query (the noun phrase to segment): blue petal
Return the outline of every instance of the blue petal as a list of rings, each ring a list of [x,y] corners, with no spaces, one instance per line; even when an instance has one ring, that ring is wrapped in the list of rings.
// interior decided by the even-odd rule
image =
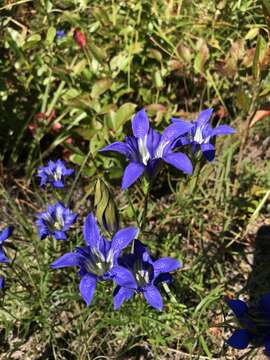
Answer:
[[[171,131],[176,132],[177,137],[181,136],[191,131],[191,130],[194,126],[194,123],[185,121],[182,119],[172,118],[170,119],[173,124],[171,126],[173,125],[173,127],[171,127]]]
[[[1,276],[0,279],[0,289],[4,289],[3,288],[5,284],[5,280],[4,277]]]
[[[155,273],[155,277],[159,275],[161,273],[165,273],[169,272],[174,271],[182,267],[182,264],[178,260],[167,257],[165,259],[165,257],[155,261],[153,264]]]
[[[64,231],[63,231],[58,230],[54,231],[54,236],[56,240],[66,240],[67,238],[67,237]]]
[[[143,173],[145,169],[145,167],[143,164],[136,162],[131,162],[126,168],[123,176],[122,183],[122,188],[123,190],[126,189],[132,185]]]
[[[117,285],[125,287],[132,289],[136,289],[137,287],[136,281],[135,280],[131,271],[122,266],[114,266],[110,271],[110,273],[113,278],[113,279]]]
[[[122,142],[115,142],[111,144],[107,146],[106,146],[99,150],[100,152],[104,152],[109,151],[117,152],[123,155],[128,156],[129,152],[129,150],[127,144]]]
[[[84,224],[84,239],[86,244],[92,247],[100,248],[99,247],[99,237],[100,239],[99,229],[96,221],[92,212],[86,218]]]
[[[265,352],[268,357],[270,357],[270,339],[268,338],[264,341],[265,351]]]
[[[266,315],[267,313],[269,318],[270,316],[270,292],[269,292],[262,296],[262,297],[260,301],[259,306],[260,310],[266,313]]]
[[[210,123],[210,119],[212,115],[213,111],[214,110],[210,108],[205,110],[204,110],[200,112],[196,121],[196,125],[199,127],[203,128],[205,126],[209,123]]]
[[[64,188],[64,184],[63,181],[59,180],[55,181],[52,182],[52,183],[55,188]]]
[[[149,130],[149,120],[147,115],[144,109],[143,109],[138,112],[135,115],[132,121],[132,128],[134,136],[138,138],[144,138],[147,134]]]
[[[10,261],[10,260],[5,254],[1,246],[0,247],[0,263],[9,263]]]
[[[160,293],[156,287],[152,285],[148,285],[144,290],[143,294],[148,304],[158,310],[162,310],[163,306],[163,300]]]
[[[233,128],[227,125],[222,125],[218,126],[212,130],[211,135],[212,136],[219,136],[233,134],[236,132]]]
[[[147,148],[149,152],[151,158],[153,158],[155,154],[159,144],[161,138],[161,134],[154,130],[155,129],[150,128],[149,131],[147,138]]]
[[[247,312],[248,311],[248,307],[245,302],[241,300],[227,299],[226,302],[227,304],[231,309],[237,318],[240,318],[244,316]]]
[[[3,244],[4,241],[10,236],[11,236],[12,233],[14,228],[12,227],[14,226],[9,226],[5,228],[0,232],[0,245]]]
[[[80,292],[87,305],[88,306],[89,306],[92,300],[96,288],[97,278],[93,275],[89,273],[85,275],[84,275],[82,279],[81,280],[79,288],[80,288]]]
[[[226,341],[226,343],[234,348],[239,349],[245,349],[248,345],[252,337],[250,333],[247,329],[238,329],[240,330],[236,330],[232,336]]]
[[[118,310],[120,308],[124,301],[129,300],[134,294],[135,293],[134,290],[131,290],[123,287],[117,286],[114,291],[114,295],[113,293],[114,299],[114,310]]]
[[[111,241],[108,241],[104,236],[100,236],[99,241],[98,248],[100,251],[104,256],[106,258],[109,252],[111,245]]]
[[[163,160],[167,163],[188,174],[192,174],[193,169],[192,164],[189,158],[184,154],[179,152],[177,153],[170,153],[163,157]]]
[[[113,236],[111,246],[111,250],[112,248],[115,252],[116,253],[120,253],[122,249],[123,249],[129,245],[132,240],[136,237],[139,231],[140,230],[134,227],[129,227],[121,230],[120,230]]]
[[[83,256],[79,255],[81,254],[71,253],[66,253],[51,264],[51,268],[56,269],[56,268],[60,268],[76,266],[81,266],[83,261]]]
[[[70,169],[64,168],[63,171],[63,175],[66,176],[72,176],[75,172],[75,170],[74,169]]]
[[[165,154],[170,150],[171,146],[171,145],[177,138],[186,133],[188,133],[193,126],[193,124],[181,121],[181,122],[174,123],[168,126],[164,131],[161,137],[160,144],[167,144],[165,148],[164,146],[164,150],[163,154]]]
[[[215,157],[215,149],[214,145],[213,145],[210,143],[204,143],[206,144],[201,144],[201,149],[204,157],[209,161],[213,161]]]

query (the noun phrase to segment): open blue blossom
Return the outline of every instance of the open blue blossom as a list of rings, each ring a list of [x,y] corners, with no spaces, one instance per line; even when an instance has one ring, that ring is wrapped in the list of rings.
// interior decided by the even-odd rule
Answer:
[[[237,349],[245,349],[251,342],[256,345],[257,344],[258,346],[264,344],[267,356],[270,356],[270,292],[263,295],[258,304],[252,307],[248,307],[244,301],[231,299],[226,301],[228,305],[231,309],[236,317],[241,327],[240,329],[237,329],[227,341],[226,340],[227,344]]]
[[[153,178],[156,174],[161,160],[188,174],[192,174],[192,165],[190,160],[185,154],[178,152],[173,152],[173,146],[175,138],[186,133],[191,129],[192,125],[188,123],[180,123],[173,124],[166,128],[162,135],[149,126],[149,120],[146,113],[143,109],[136,113],[132,121],[133,136],[126,136],[125,142],[115,142],[101,149],[100,151],[110,151],[117,152],[125,156],[130,162],[125,170],[122,181],[122,188],[125,189],[131,186],[139,177],[145,173],[149,178]]]
[[[48,205],[47,211],[38,213],[36,222],[38,229],[40,238],[43,239],[49,236],[54,236],[56,240],[67,240],[66,232],[75,221],[77,217],[77,213],[73,213],[69,208],[65,208],[61,202],[57,202],[55,205]]]
[[[118,282],[118,278],[114,279],[117,285],[114,294],[114,308],[118,309],[125,300],[129,300],[136,293],[142,293],[148,304],[158,310],[163,309],[163,300],[157,286],[160,282],[170,282],[171,278],[169,272],[179,269],[182,265],[178,260],[166,257],[155,260],[150,256],[146,247],[138,240],[135,241],[134,253],[126,255],[119,259],[119,264],[127,268],[130,272],[128,280],[128,285],[122,285]]]
[[[61,29],[60,29],[56,31],[56,36],[59,40],[60,39],[66,36],[66,34],[65,30]]]
[[[132,276],[128,270],[123,267],[118,265],[118,258],[122,250],[129,245],[132,240],[138,235],[138,228],[131,227],[120,230],[114,235],[111,241],[100,235],[96,220],[91,212],[87,217],[84,224],[84,237],[86,246],[75,248],[75,252],[67,253],[55,261],[51,266],[53,269],[74,266],[79,266],[79,271],[78,273],[81,278],[80,285],[80,292],[87,305],[91,303],[96,287],[97,281],[116,280],[120,285],[130,286],[133,280]]]
[[[200,148],[203,155],[208,161],[212,161],[215,156],[215,148],[212,142],[213,137],[223,135],[227,135],[235,133],[235,130],[231,127],[227,125],[222,125],[212,128],[210,120],[212,115],[213,109],[206,109],[200,113],[196,121],[191,121],[192,126],[190,130],[187,134],[183,135],[179,133],[179,138],[176,145],[181,146],[191,144],[193,153],[196,153]],[[186,122],[180,119],[172,118],[171,121],[175,124],[182,124]]]
[[[39,167],[37,176],[40,177],[40,185],[41,187],[48,183],[52,184],[54,188],[63,188],[64,186],[64,177],[73,175],[75,170],[66,168],[64,162],[59,159],[56,161],[49,161],[47,166],[43,166]]]
[[[10,260],[5,254],[3,249],[3,245],[5,241],[6,240],[11,236],[13,231],[13,227],[11,226],[7,226],[9,227],[5,227],[0,233],[0,263],[9,263],[10,261]],[[0,288],[1,290],[4,286],[5,280],[3,276],[1,276],[0,279]]]
[[[10,262],[10,259],[7,258],[5,254],[3,249],[3,245],[5,241],[6,240],[11,236],[13,231],[13,227],[11,226],[7,226],[9,227],[5,227],[0,233],[0,263],[6,263]]]

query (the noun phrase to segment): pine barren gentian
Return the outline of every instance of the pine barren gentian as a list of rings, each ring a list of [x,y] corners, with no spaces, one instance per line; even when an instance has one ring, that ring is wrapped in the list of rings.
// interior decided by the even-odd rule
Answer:
[[[114,308],[119,309],[123,302],[130,299],[136,293],[142,293],[148,304],[158,310],[163,309],[163,301],[160,293],[157,287],[159,283],[170,281],[170,277],[169,272],[174,271],[180,268],[181,264],[178,260],[170,258],[161,258],[155,261],[150,255],[146,247],[138,240],[135,240],[134,253],[126,255],[119,259],[119,264],[127,268],[130,272],[129,281],[129,285],[122,285],[115,280],[117,286],[114,293]],[[131,284],[130,277],[133,279]]]
[[[77,217],[77,213],[73,213],[69,208],[65,208],[61,202],[57,202],[56,204],[52,205],[48,205],[47,211],[38,213],[36,222],[38,229],[40,238],[44,239],[49,236],[54,236],[56,240],[66,240],[67,238],[66,232],[75,221]]]
[[[7,226],[9,227],[5,227],[0,233],[0,263],[9,263],[10,261],[10,260],[5,254],[3,248],[3,243],[11,236],[13,231],[13,227],[11,226]],[[1,290],[4,286],[5,280],[3,276],[1,276],[0,279],[0,288]]]
[[[66,168],[64,162],[59,159],[56,161],[49,161],[47,166],[43,166],[39,167],[37,176],[40,177],[40,185],[41,187],[48,183],[52,184],[53,187],[58,188],[63,188],[64,186],[64,177],[73,175],[74,174],[74,170],[72,169]]]
[[[0,263],[7,263],[11,261],[6,257],[6,256],[3,249],[3,245],[5,241],[6,240],[11,236],[13,231],[13,227],[11,226],[6,226],[0,233]]]
[[[122,250],[129,245],[132,240],[138,235],[138,228],[131,227],[120,230],[114,235],[111,241],[100,235],[96,220],[91,212],[87,217],[84,224],[84,238],[86,246],[75,248],[75,252],[65,254],[54,262],[51,266],[53,269],[74,266],[79,266],[79,271],[78,273],[81,278],[80,285],[80,292],[87,305],[90,305],[95,291],[96,285],[98,281],[114,280],[121,285],[130,286],[133,280],[132,276],[126,268],[119,266],[117,260]]]
[[[56,31],[56,36],[59,40],[60,39],[66,36],[66,34],[65,30],[61,29],[60,29]]]
[[[192,174],[192,165],[190,160],[185,154],[178,152],[173,152],[173,148],[174,140],[179,136],[188,132],[192,126],[191,124],[183,122],[171,125],[165,129],[162,135],[149,126],[149,120],[146,113],[143,109],[136,113],[132,121],[133,136],[126,136],[125,142],[116,142],[105,147],[100,150],[101,152],[110,151],[117,152],[125,156],[130,162],[125,170],[122,181],[122,188],[125,189],[129,188],[144,172],[149,178],[153,178],[156,174],[161,160],[188,174]]]
[[[227,340],[227,344],[237,349],[244,349],[251,343],[258,346],[264,345],[267,356],[270,356],[270,292],[263,295],[258,304],[248,307],[244,301],[238,300],[226,300],[227,305],[230,307],[236,317],[241,328],[235,331],[231,337]]]
[[[197,153],[200,148],[203,155],[208,161],[212,161],[215,156],[215,148],[212,141],[213,137],[217,136],[233,134],[235,131],[233,128],[227,125],[222,125],[212,128],[210,120],[212,115],[213,109],[208,109],[201,111],[196,121],[191,121],[192,126],[189,132],[185,135],[179,134],[179,138],[175,145],[180,146],[191,144],[193,153]],[[186,123],[180,119],[172,118],[171,121],[175,124],[180,123]]]

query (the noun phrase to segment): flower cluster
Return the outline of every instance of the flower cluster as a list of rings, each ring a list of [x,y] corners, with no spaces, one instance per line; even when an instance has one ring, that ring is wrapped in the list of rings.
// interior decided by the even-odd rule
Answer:
[[[212,161],[215,155],[215,149],[212,141],[215,136],[222,135],[231,134],[235,132],[230,126],[224,125],[219,126],[213,129],[210,124],[210,120],[212,113],[212,109],[205,110],[200,113],[196,122],[187,122],[181,119],[171,118],[172,124],[165,129],[162,135],[150,127],[148,117],[143,108],[134,117],[132,123],[133,136],[126,136],[125,142],[116,142],[107,146],[100,150],[102,152],[112,151],[122,154],[128,159],[129,163],[125,170],[122,181],[122,188],[126,189],[132,185],[138,178],[144,174],[151,179],[155,177],[162,161],[173,166],[184,173],[191,174],[193,170],[192,164],[187,155],[176,150],[179,146],[192,145],[192,150],[195,154],[200,147],[203,154],[207,160]]]
[[[231,337],[227,340],[227,344],[237,349],[244,349],[248,347],[248,345],[252,343],[258,346],[264,344],[265,348],[265,353],[270,357],[270,291],[261,297],[260,301],[256,305],[248,307],[244,301],[230,299],[226,301],[228,306],[230,307],[236,317],[241,328],[235,331]]]
[[[154,261],[148,252],[146,247],[141,244],[138,240],[135,240],[135,252],[121,257],[122,250],[128,246],[138,235],[138,229],[133,227],[125,228],[118,231],[110,241],[100,234],[96,221],[91,212],[86,218],[84,225],[84,238],[86,246],[80,247],[76,247],[74,252],[68,253],[56,260],[51,266],[53,269],[74,266],[79,267],[80,285],[80,292],[87,305],[91,303],[96,287],[97,281],[107,281],[112,280],[116,283],[116,288],[114,292],[114,306],[117,310],[124,301],[129,299],[137,292],[142,292],[149,305],[161,311],[163,304],[162,298],[157,287],[160,282],[170,280],[169,272],[176,270],[181,266],[180,262],[176,260],[168,258],[164,258]]]

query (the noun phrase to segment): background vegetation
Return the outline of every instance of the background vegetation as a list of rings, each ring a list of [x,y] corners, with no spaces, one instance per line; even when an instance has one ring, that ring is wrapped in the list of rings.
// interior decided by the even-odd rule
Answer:
[[[269,44],[270,6],[267,0],[194,0],[140,0],[136,1],[98,0],[35,0],[13,1],[8,0],[0,2],[0,127],[1,225],[13,224],[16,230],[6,249],[13,261],[10,267],[0,266],[6,276],[6,289],[0,300],[1,355],[3,359],[89,359],[134,358],[157,359],[214,358],[239,359],[240,355],[223,344],[230,332],[219,325],[227,316],[228,310],[223,301],[224,296],[255,299],[270,289],[269,264],[270,257],[269,238],[269,138],[270,50]],[[134,203],[135,211],[140,212],[143,206],[143,194],[136,184],[127,195],[119,190],[124,163],[122,158],[101,156],[97,150],[108,143],[123,139],[123,134],[130,130],[130,120],[135,111],[146,107],[153,126],[161,130],[169,124],[170,116],[194,119],[199,110],[212,106],[215,110],[214,123],[226,123],[236,128],[237,134],[232,137],[222,137],[217,140],[216,162],[205,165],[199,176],[195,192],[191,192],[191,185],[188,178],[178,173],[163,171],[151,194],[145,240],[155,255],[166,254],[183,260],[184,268],[176,275],[171,296],[167,293],[164,312],[158,314],[139,299],[126,303],[118,312],[112,311],[112,296],[101,285],[90,308],[86,307],[78,293],[78,280],[73,270],[53,271],[48,267],[58,256],[82,241],[81,225],[67,243],[39,240],[34,224],[35,216],[54,195],[40,190],[34,175],[38,166],[49,159],[63,158],[72,163],[80,175],[68,194],[72,207],[79,211],[81,224],[84,216],[94,208],[94,186],[98,178],[104,177],[116,202],[122,225],[134,225],[133,211],[129,204]],[[87,37],[87,45],[81,49],[74,39],[74,29],[79,29]],[[59,39],[55,33],[63,29],[67,35]],[[245,357],[261,356],[257,349]]]

